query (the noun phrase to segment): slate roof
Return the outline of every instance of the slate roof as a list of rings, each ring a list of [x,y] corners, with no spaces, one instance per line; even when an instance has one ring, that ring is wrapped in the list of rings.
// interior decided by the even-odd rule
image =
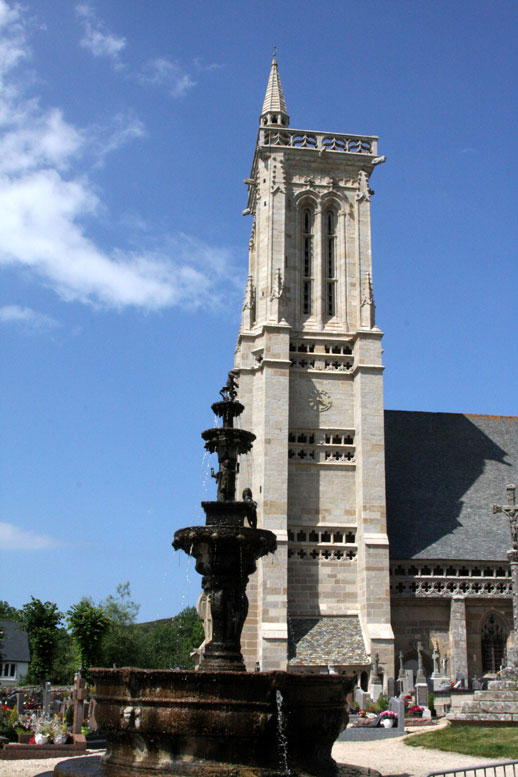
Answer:
[[[369,664],[358,616],[332,616],[308,618],[290,618],[289,625],[288,660],[289,665],[336,665]]]
[[[511,543],[508,519],[501,514],[493,515],[492,504],[506,504],[506,486],[510,483],[518,484],[518,417],[399,411],[385,411],[387,520],[391,559],[418,558],[472,560],[504,560]]]
[[[0,628],[3,635],[0,645],[0,652],[2,660],[13,662],[30,662],[30,656],[27,632],[23,630],[18,622],[7,620],[0,620]]]

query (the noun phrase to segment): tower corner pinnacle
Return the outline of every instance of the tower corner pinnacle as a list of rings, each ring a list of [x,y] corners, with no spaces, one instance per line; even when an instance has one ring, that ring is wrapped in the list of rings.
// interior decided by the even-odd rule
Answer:
[[[277,126],[289,127],[289,117],[278,70],[276,51],[275,47],[264,101],[260,118],[260,122],[261,126]]]

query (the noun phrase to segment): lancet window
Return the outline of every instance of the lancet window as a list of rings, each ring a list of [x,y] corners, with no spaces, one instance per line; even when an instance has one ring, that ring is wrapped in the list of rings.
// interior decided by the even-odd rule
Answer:
[[[313,272],[313,266],[314,262],[313,257],[313,212],[308,208],[304,208],[302,212],[302,238],[301,242],[302,250],[302,313],[309,316],[312,312]]]
[[[324,245],[325,267],[326,312],[329,317],[334,316],[336,312],[336,219],[336,213],[332,210],[328,210],[325,214],[324,225],[325,223],[325,241]]]
[[[505,662],[507,633],[505,627],[491,614],[481,629],[481,642],[482,664],[483,672],[497,672]]]

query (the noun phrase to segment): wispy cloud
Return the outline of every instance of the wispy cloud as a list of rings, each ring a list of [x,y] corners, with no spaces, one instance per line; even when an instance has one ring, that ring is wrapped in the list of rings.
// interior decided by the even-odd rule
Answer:
[[[116,67],[121,67],[120,54],[126,46],[126,42],[125,38],[111,33],[107,28],[105,23],[96,15],[91,7],[87,4],[80,4],[76,6],[76,13],[83,25],[84,34],[80,42],[81,46],[87,49],[96,57],[106,57],[110,59]]]
[[[13,524],[4,522],[0,522],[0,550],[7,551],[19,550],[30,551],[35,551],[51,549],[64,546],[65,543],[60,539],[47,535],[39,534],[33,531],[20,528]]]
[[[17,305],[8,305],[0,308],[0,323],[7,324],[20,325],[27,329],[35,331],[47,331],[60,326],[59,322],[47,315],[36,311],[30,308]]]
[[[87,151],[96,150],[94,167],[111,151],[128,141],[145,136],[144,126],[135,116],[114,115],[111,128],[78,128],[67,122],[60,108],[43,108],[38,99],[24,97],[32,78],[24,73],[23,62],[29,55],[21,6],[10,8],[4,0],[0,0],[0,85],[8,83],[10,88],[0,89],[0,264],[18,267],[51,289],[64,300],[117,309],[129,306],[150,310],[177,305],[196,307],[219,305],[224,295],[219,290],[235,280],[230,251],[212,247],[184,236],[158,240],[167,250],[128,250],[100,245],[84,225],[94,226],[97,218],[106,216],[101,193],[90,180],[84,166]],[[189,87],[190,81],[170,63],[155,68],[155,78],[169,79],[170,89],[179,95]],[[89,19],[88,6],[81,6]]]
[[[197,71],[202,72],[208,72],[224,68],[224,64],[215,63],[205,64],[202,58],[197,57],[193,59],[193,64]]]
[[[138,78],[139,83],[164,86],[172,97],[177,98],[183,97],[196,83],[188,72],[182,66],[165,57],[161,57],[153,60],[148,63]]]
[[[146,130],[142,121],[131,112],[115,114],[108,125],[101,126],[96,125],[89,128],[88,137],[87,141],[94,154],[96,166],[101,166],[107,156],[129,142],[146,137]]]

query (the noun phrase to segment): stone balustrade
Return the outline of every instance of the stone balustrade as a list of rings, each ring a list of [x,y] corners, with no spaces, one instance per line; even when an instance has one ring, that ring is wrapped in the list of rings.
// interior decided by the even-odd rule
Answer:
[[[283,127],[269,127],[259,129],[258,146],[276,146],[313,149],[323,152],[327,151],[377,156],[378,138],[373,136],[354,135],[292,129]]]

